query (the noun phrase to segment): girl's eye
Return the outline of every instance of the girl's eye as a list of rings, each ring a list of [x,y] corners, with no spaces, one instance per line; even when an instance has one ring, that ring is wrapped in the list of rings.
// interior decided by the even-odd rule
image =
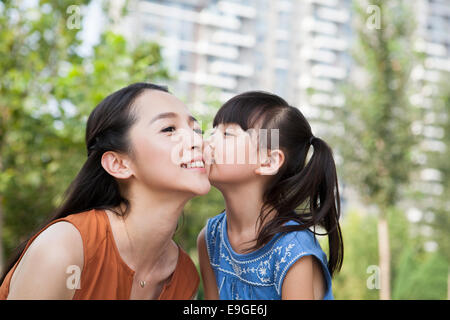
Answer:
[[[160,131],[165,132],[172,132],[172,129],[175,130],[175,127],[174,126],[170,126],[170,127],[165,128],[162,130]]]
[[[232,136],[232,134],[228,132],[224,132],[224,136]]]

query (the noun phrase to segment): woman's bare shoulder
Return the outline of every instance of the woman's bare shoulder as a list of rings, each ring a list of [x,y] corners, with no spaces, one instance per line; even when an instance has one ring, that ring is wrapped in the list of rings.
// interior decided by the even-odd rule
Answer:
[[[41,232],[32,242],[24,254],[12,276],[10,284],[8,299],[71,299],[75,291],[76,287],[70,284],[75,283],[71,277],[75,275],[81,276],[84,261],[83,244],[81,235],[76,227],[69,222],[61,221],[51,225]]]

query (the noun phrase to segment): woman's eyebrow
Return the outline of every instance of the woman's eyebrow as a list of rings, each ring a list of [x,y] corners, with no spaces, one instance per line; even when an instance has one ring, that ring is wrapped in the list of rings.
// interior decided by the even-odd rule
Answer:
[[[176,113],[172,112],[165,112],[167,113],[162,113],[154,117],[149,123],[150,124],[158,120],[168,118],[177,118],[180,116]],[[191,115],[188,116],[188,121],[189,123],[196,122],[198,123],[197,119]]]

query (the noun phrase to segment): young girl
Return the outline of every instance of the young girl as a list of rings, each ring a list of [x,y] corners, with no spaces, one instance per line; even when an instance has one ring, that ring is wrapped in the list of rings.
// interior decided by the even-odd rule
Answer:
[[[340,207],[337,175],[331,149],[323,140],[313,135],[309,124],[301,112],[276,95],[263,92],[247,92],[232,98],[221,107],[213,121],[214,131],[205,149],[206,162],[211,164],[208,173],[211,184],[221,190],[227,206],[222,213],[210,219],[200,233],[197,242],[205,299],[333,299],[331,277],[341,267],[343,258],[343,242],[339,225]],[[324,230],[328,236],[329,252],[329,262],[315,237],[316,227]],[[311,145],[314,149],[311,158],[306,162]],[[239,162],[234,155],[246,160]]]
[[[178,220],[187,201],[197,195],[205,194],[211,189],[202,159],[203,143],[200,127],[182,102],[169,93],[164,87],[146,83],[136,83],[115,92],[104,99],[93,111],[88,120],[86,131],[87,160],[68,190],[66,200],[44,227],[30,239],[20,246],[0,280],[0,299],[190,299],[195,297],[199,282],[199,276],[191,259],[172,239]]]

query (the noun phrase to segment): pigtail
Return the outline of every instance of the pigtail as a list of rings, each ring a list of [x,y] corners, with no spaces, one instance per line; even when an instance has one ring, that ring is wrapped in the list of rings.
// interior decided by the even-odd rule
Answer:
[[[322,226],[325,230],[328,237],[329,251],[328,268],[331,275],[340,270],[343,262],[343,240],[341,230],[339,225],[340,209],[340,200],[338,182],[335,164],[332,151],[326,142],[319,138],[313,136],[312,143],[314,151],[309,163],[308,168],[303,179],[309,187],[310,197],[310,203],[309,205],[313,224]]]
[[[312,135],[301,143],[297,155],[300,159],[286,161],[292,165],[283,167],[268,187],[264,195],[264,203],[260,216],[260,228],[254,249],[261,246],[279,232],[288,232],[299,231],[313,228],[313,232],[317,235],[328,235],[329,252],[328,267],[331,275],[340,270],[343,262],[343,242],[341,230],[339,225],[340,209],[340,201],[336,169],[332,151],[326,142]],[[303,163],[311,145],[314,149],[311,158],[305,165],[297,165]],[[298,221],[299,225],[282,226],[289,220]],[[316,233],[315,226],[319,226],[326,230],[324,234]],[[272,219],[267,219],[272,211],[277,212]]]

